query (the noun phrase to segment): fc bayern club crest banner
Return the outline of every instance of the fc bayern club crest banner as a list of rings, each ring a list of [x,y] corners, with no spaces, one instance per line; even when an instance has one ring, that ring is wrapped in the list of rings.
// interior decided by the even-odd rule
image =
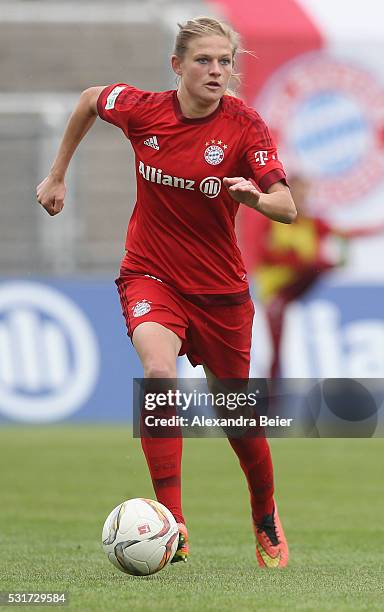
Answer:
[[[353,3],[348,0],[259,0],[222,0],[211,5],[240,33],[243,47],[257,55],[242,54],[238,67],[242,75],[242,98],[259,112],[271,130],[277,142],[280,155],[288,174],[301,173],[311,181],[310,208],[312,213],[343,229],[350,229],[384,222],[384,64],[379,60],[384,51],[382,28],[384,20],[384,5],[377,0]],[[375,238],[353,241],[348,271],[358,278],[367,275],[384,277],[378,254],[384,247],[383,235]],[[240,235],[245,250],[253,243],[257,227],[257,215],[242,209],[240,217]]]

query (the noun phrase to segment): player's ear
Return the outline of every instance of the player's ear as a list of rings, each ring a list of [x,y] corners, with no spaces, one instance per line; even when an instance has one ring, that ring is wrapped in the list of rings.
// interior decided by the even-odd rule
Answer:
[[[181,61],[179,57],[175,55],[172,55],[171,58],[171,62],[172,68],[176,75],[181,76],[182,72],[181,67]]]

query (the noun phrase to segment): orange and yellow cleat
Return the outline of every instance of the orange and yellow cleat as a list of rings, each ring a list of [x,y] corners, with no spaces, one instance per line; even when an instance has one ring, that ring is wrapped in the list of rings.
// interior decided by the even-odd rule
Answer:
[[[256,556],[260,567],[272,569],[285,567],[287,565],[289,556],[288,545],[278,516],[276,504],[272,514],[264,516],[262,522],[257,525],[253,525],[256,538]]]
[[[189,553],[188,535],[188,531],[186,525],[182,523],[178,523],[179,533],[179,540],[178,547],[174,556],[171,561],[171,563],[175,563],[180,561],[187,562]]]

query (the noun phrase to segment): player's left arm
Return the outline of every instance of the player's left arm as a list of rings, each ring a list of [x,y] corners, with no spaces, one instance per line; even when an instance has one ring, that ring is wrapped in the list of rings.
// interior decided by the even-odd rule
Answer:
[[[223,182],[231,197],[236,201],[256,210],[272,220],[288,224],[293,222],[296,218],[297,214],[296,208],[289,188],[281,180],[269,186],[266,193],[258,191],[253,182],[242,177],[225,177]]]

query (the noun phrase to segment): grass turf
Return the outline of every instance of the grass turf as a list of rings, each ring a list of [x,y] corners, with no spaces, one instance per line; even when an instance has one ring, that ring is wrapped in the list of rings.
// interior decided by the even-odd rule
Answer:
[[[0,590],[35,591],[69,591],[69,608],[84,610],[190,611],[201,610],[325,610],[384,610],[384,536],[382,521],[384,515],[383,476],[384,439],[358,440],[272,440],[280,514],[290,543],[291,562],[286,570],[270,572],[257,568],[249,518],[248,493],[236,459],[225,439],[185,440],[183,471],[185,511],[190,532],[191,556],[189,563],[170,566],[158,574],[144,578],[131,577],[117,571],[109,563],[100,546],[101,527],[109,511],[123,499],[153,495],[139,441],[131,439],[129,431],[123,427],[66,426],[34,428],[4,427],[0,429],[0,492]]]

